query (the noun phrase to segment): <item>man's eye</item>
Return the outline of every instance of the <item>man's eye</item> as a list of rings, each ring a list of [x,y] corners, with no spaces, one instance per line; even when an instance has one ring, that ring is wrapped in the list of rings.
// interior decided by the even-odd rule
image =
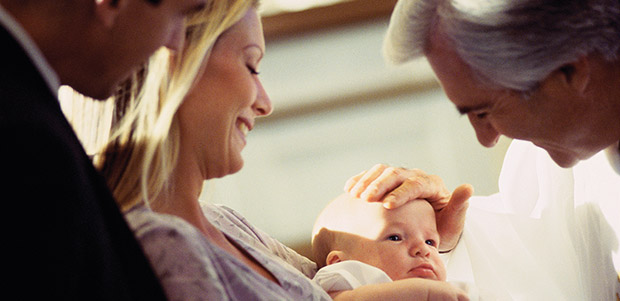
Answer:
[[[475,117],[475,118],[480,119],[486,118],[488,116],[488,112],[481,112],[477,113],[473,113]]]
[[[389,235],[387,239],[391,241],[400,241],[403,239],[398,235]]]

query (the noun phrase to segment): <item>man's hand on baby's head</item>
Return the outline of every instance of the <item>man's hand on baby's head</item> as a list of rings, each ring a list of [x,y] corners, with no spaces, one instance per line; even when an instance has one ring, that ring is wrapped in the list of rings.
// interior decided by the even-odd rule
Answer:
[[[453,193],[448,190],[440,177],[435,175],[430,175],[420,169],[410,169],[394,167],[382,164],[377,164],[370,169],[350,178],[345,185],[344,190],[351,195],[368,202],[383,202],[383,206],[388,209],[396,208],[410,201],[418,199],[426,199],[436,211],[437,225],[441,238],[440,251],[453,250],[462,232],[469,198],[473,195],[473,187],[467,183],[456,188]]]
[[[451,195],[450,191],[446,188],[441,178],[435,175],[430,175],[419,169],[410,169],[393,167],[382,164],[378,164],[369,169],[351,178],[346,182],[344,190],[353,196],[369,202],[383,202],[385,207],[389,209],[396,208],[412,200],[421,199],[425,199],[430,202],[435,210],[439,210],[446,206],[449,200]]]

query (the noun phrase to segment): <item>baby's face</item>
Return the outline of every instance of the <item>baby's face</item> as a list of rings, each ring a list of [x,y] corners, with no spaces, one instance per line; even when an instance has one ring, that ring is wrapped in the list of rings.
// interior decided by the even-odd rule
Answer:
[[[434,211],[429,203],[423,200],[415,200],[408,203],[396,209],[387,210],[380,206],[371,205],[363,219],[357,219],[361,227],[355,227],[358,235],[348,236],[350,249],[344,251],[349,259],[361,261],[379,268],[386,272],[394,280],[409,278],[423,278],[437,280],[446,280],[446,274],[445,266],[438,253],[439,237],[436,227]]]

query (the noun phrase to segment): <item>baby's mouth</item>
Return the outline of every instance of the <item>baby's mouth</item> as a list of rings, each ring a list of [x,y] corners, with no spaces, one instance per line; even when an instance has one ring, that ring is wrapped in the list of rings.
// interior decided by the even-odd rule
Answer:
[[[429,279],[437,279],[433,266],[425,263],[426,264],[421,264],[413,268],[409,271],[409,274],[413,275],[415,277]]]

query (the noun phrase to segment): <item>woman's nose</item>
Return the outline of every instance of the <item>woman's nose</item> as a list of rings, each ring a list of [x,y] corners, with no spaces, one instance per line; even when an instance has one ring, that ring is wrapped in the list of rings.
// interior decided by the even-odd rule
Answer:
[[[254,111],[256,112],[257,116],[267,116],[271,114],[273,110],[272,102],[261,83],[259,79],[257,82],[258,89],[257,98],[253,106]]]

